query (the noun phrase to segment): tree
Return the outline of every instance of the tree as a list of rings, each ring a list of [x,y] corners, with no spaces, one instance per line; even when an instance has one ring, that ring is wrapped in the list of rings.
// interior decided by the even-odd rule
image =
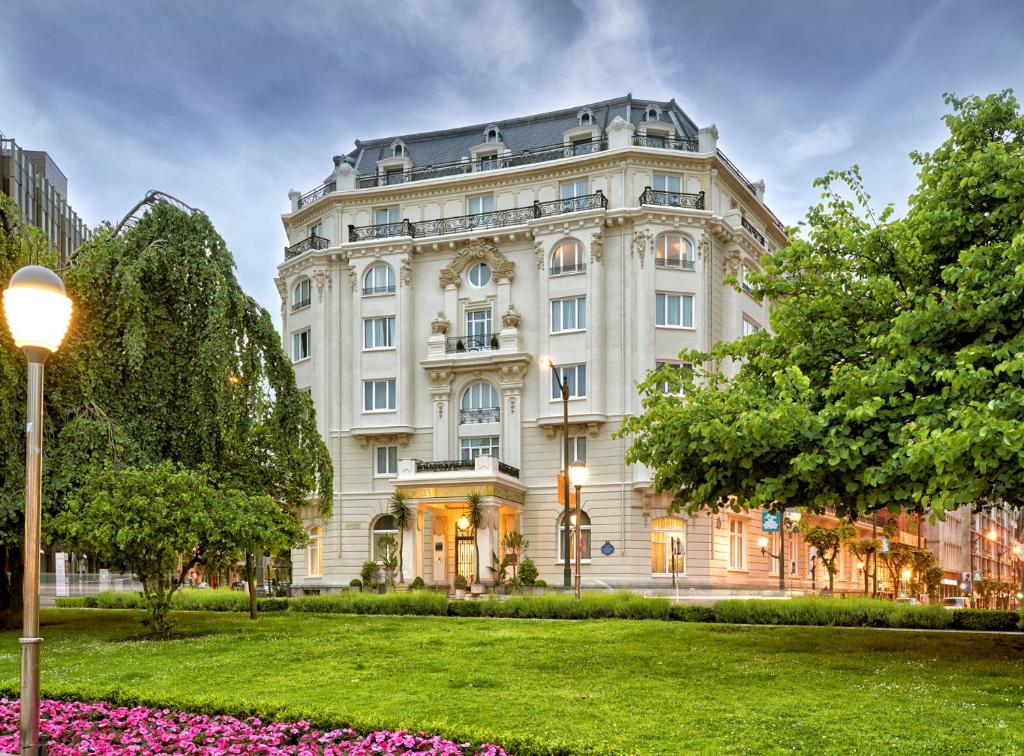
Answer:
[[[474,536],[475,561],[474,582],[480,582],[480,563],[478,531],[483,524],[486,516],[486,511],[483,501],[483,495],[477,491],[472,491],[466,498],[466,516],[472,528]]]
[[[848,522],[840,521],[835,528],[822,525],[811,526],[802,522],[800,528],[804,541],[816,549],[817,557],[824,565],[828,573],[829,587],[829,595],[833,593],[835,576],[839,558],[843,544],[853,537],[856,531]]]
[[[863,566],[864,594],[868,595],[869,578],[874,573],[872,566],[877,564],[877,556],[883,546],[879,539],[867,538],[851,539],[847,545],[851,553],[858,558]],[[877,593],[877,585],[873,585],[871,592],[873,598]]]
[[[653,467],[655,488],[673,493],[673,509],[770,507],[795,502],[817,512],[831,510],[845,518],[885,508],[936,515],[963,504],[1024,503],[1024,293],[1024,237],[1019,231],[1024,211],[1024,123],[1016,101],[1009,92],[982,99],[947,97],[949,138],[935,153],[912,153],[921,179],[904,219],[894,219],[891,207],[875,215],[857,169],[820,178],[824,201],[810,210],[803,231],[788,247],[763,258],[763,273],[749,277],[757,293],[772,300],[771,330],[681,357],[697,366],[684,401],[657,388],[672,376],[667,368],[652,374],[642,386],[644,415],[625,420],[620,433],[634,438],[626,460]]]
[[[392,495],[390,502],[390,514],[394,517],[399,536],[398,543],[398,576],[400,584],[404,584],[403,563],[404,541],[404,532],[413,524],[413,513],[407,503],[408,496],[404,491],[396,490]]]
[[[511,556],[510,563],[513,568],[513,581],[518,581],[518,569],[520,561],[527,551],[529,547],[529,542],[519,531],[510,531],[505,534],[503,541],[504,551]]]
[[[394,588],[395,575],[400,561],[398,542],[391,534],[380,536],[377,542],[379,547],[382,551],[383,556],[381,562],[384,571],[385,581],[385,586]]]
[[[892,543],[887,551],[879,552],[883,564],[889,573],[893,586],[893,598],[898,597],[904,579],[903,574],[905,570],[912,572],[912,568],[918,549],[907,544]]]

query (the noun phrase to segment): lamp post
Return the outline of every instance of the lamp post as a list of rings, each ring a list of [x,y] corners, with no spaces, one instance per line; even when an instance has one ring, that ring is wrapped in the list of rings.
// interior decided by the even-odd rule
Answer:
[[[581,489],[588,479],[588,469],[582,462],[576,461],[571,466],[569,470],[570,479],[576,491],[575,524],[574,532],[575,544],[575,596],[578,601],[581,597],[581,579],[582,523],[581,498]]]
[[[22,268],[13,275],[3,297],[3,306],[7,323],[16,346],[22,349],[27,361],[28,388],[27,392],[25,492],[24,523],[23,632],[19,641],[21,646],[20,705],[20,734],[21,754],[35,756],[40,753],[39,732],[39,684],[41,639],[39,635],[39,570],[42,419],[44,362],[60,346],[70,322],[72,306],[60,277],[45,267],[31,265]]]
[[[570,497],[569,492],[570,480],[568,404],[569,398],[568,386],[563,376],[554,365],[550,358],[543,358],[540,362],[541,366],[549,368],[552,372],[552,376],[560,388],[563,410],[562,436],[563,442],[563,476],[562,491],[564,504],[563,521],[565,525],[563,539],[564,566],[563,579],[563,589],[568,590],[572,585],[572,574],[569,561],[570,545],[569,519],[570,515]]]

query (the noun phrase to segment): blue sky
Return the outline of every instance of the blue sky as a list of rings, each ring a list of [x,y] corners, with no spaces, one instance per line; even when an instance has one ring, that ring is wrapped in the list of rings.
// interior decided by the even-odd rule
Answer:
[[[154,0],[17,0],[6,5],[0,32],[0,130],[27,148],[48,150],[69,179],[71,202],[89,224],[118,218],[151,187],[164,190],[209,213],[235,254],[241,282],[274,314],[280,308],[272,279],[285,242],[279,215],[288,209],[287,191],[312,189],[332,170],[331,156],[352,150],[354,140],[509,118],[621,95],[676,100],[698,125],[717,124],[721,146],[751,179],[765,178],[768,203],[785,223],[796,223],[817,197],[810,182],[827,170],[858,163],[878,205],[892,201],[901,209],[916,180],[907,152],[934,147],[944,136],[942,92],[983,94],[1024,84],[1024,2],[778,0],[774,2],[633,2],[622,0],[307,2],[158,2]]]

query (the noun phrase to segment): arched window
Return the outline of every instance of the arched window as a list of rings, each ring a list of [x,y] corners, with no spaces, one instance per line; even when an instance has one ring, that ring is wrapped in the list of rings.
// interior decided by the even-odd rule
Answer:
[[[460,411],[460,424],[467,424],[497,422],[500,418],[500,406],[498,392],[490,383],[483,381],[478,381],[467,387],[462,396]]]
[[[645,114],[645,120],[650,121],[656,121],[660,120],[660,108],[657,106],[652,104],[647,106]]]
[[[397,142],[392,145],[392,157],[406,157],[406,149],[403,143]]]
[[[580,126],[588,126],[592,125],[594,120],[592,111],[588,108],[583,108],[577,115],[577,119]]]
[[[322,529],[317,525],[310,529],[308,536],[307,553],[307,576],[312,577],[318,577],[322,575]]]
[[[581,511],[580,537],[582,541],[581,560],[591,560],[591,522],[589,516],[585,511]],[[564,512],[559,518],[557,531],[558,535],[558,561],[564,561],[565,523]],[[570,561],[575,560],[575,544],[577,539],[573,537],[575,529],[576,517],[575,509],[571,509],[569,518],[570,538]]]
[[[655,258],[656,267],[671,268],[694,269],[694,253],[692,241],[683,235],[670,233],[660,236],[656,245]]]
[[[369,296],[383,294],[390,294],[395,292],[395,277],[393,269],[386,263],[379,262],[374,264],[366,271],[363,281],[363,296]]]
[[[549,262],[549,275],[557,275],[584,271],[586,268],[583,245],[574,239],[568,239],[560,242],[553,248]]]
[[[500,142],[501,137],[499,128],[495,125],[491,124],[485,131],[485,143],[496,143]]]
[[[292,296],[291,308],[293,312],[309,307],[311,303],[311,292],[310,281],[307,277],[297,283],[293,289]]]
[[[685,520],[675,517],[659,517],[652,520],[651,547],[651,574],[681,574],[686,572],[686,543]]]
[[[398,529],[396,519],[391,515],[382,515],[373,523],[372,530],[371,559],[377,562],[382,562],[395,553],[398,542]]]

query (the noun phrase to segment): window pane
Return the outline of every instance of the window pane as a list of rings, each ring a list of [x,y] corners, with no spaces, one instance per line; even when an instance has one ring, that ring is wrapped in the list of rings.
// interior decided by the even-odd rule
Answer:
[[[373,320],[364,320],[364,348],[372,348],[373,344]]]
[[[682,325],[686,327],[693,327],[693,296],[684,296],[682,299]]]
[[[396,381],[394,379],[387,381],[388,399],[387,409],[394,409],[396,405]]]
[[[656,325],[665,325],[665,311],[666,303],[665,305],[666,296],[663,294],[656,294]]]
[[[581,365],[576,368],[578,387],[578,393],[575,395],[581,397],[586,396],[587,391],[586,378],[586,366]]]
[[[577,300],[578,306],[578,315],[577,319],[578,323],[577,327],[584,330],[587,326],[586,321],[586,298],[582,297]]]
[[[672,325],[680,325],[680,298],[675,296],[670,296],[666,298],[667,306],[667,314],[666,316],[667,324]]]
[[[364,382],[364,410],[373,410],[373,382]]]
[[[560,301],[551,301],[551,328],[552,332],[557,332],[562,330],[561,311]]]

